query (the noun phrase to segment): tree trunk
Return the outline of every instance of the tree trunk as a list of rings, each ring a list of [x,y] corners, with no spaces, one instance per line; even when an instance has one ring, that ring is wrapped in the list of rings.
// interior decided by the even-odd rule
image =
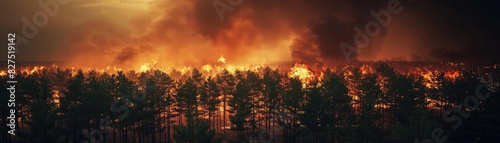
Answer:
[[[224,91],[223,95],[224,93],[223,98],[223,129],[222,127],[223,131],[224,136],[226,132],[225,126],[226,128],[226,95]]]
[[[116,143],[116,130],[113,126],[113,143]]]

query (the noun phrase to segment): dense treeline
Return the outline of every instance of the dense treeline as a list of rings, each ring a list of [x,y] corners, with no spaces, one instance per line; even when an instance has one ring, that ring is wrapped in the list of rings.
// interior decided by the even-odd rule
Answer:
[[[472,71],[463,71],[461,75],[453,79],[447,77],[442,73],[436,73],[431,84],[420,75],[401,73],[384,63],[378,63],[374,68],[374,72],[364,72],[358,67],[349,67],[342,70],[325,70],[322,76],[310,81],[306,84],[298,78],[290,77],[284,72],[266,67],[259,72],[249,71],[236,71],[232,73],[225,70],[213,76],[205,75],[196,69],[186,75],[169,74],[156,70],[140,73],[131,72],[127,73],[119,72],[114,74],[65,70],[58,69],[44,70],[31,74],[23,73],[17,74],[16,108],[17,112],[16,136],[9,136],[6,118],[9,112],[6,103],[9,97],[6,85],[2,85],[0,91],[2,95],[2,142],[31,142],[35,143],[56,142],[71,142],[75,143],[88,141],[115,142],[198,142],[285,142],[289,143],[300,142],[414,142],[415,140],[432,139],[436,128],[442,129],[447,141],[455,142],[459,140],[477,140],[486,141],[500,131],[500,97],[497,92],[498,86],[494,84],[483,74]],[[475,105],[469,96],[474,94],[489,95],[478,101],[477,108],[467,108]],[[494,69],[489,75],[500,75],[498,69]],[[6,83],[8,77],[1,77],[0,83]]]

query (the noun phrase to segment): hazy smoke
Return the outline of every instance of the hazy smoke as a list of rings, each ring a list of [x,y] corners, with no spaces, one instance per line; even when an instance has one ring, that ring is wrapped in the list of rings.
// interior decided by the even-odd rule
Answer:
[[[236,63],[257,61],[259,62],[287,60],[306,61],[320,61],[324,62],[344,60],[344,56],[338,44],[345,41],[352,44],[355,31],[352,29],[356,26],[362,27],[366,23],[374,20],[369,11],[378,11],[386,8],[388,1],[334,0],[245,0],[237,6],[230,6],[234,10],[225,12],[223,22],[219,19],[212,0],[193,0],[189,1],[167,1],[154,4],[150,13],[141,15],[127,23],[116,24],[102,19],[88,22],[80,26],[72,36],[70,43],[78,53],[72,61],[89,65],[109,64],[126,65],[155,60],[164,63],[175,65],[195,66],[202,64],[214,63],[219,56],[224,55],[229,62]],[[467,50],[479,43],[482,48],[491,48],[498,44],[493,37],[484,38],[482,37],[494,35],[486,30],[475,32],[465,27],[473,27],[483,24],[484,20],[493,17],[491,14],[478,18],[476,22],[462,24],[463,18],[447,13],[450,9],[441,6],[451,5],[449,1],[437,2],[428,1],[411,3],[400,1],[405,8],[401,15],[393,16],[393,22],[377,36],[373,40],[371,45],[358,56],[360,59],[369,60],[387,59],[397,57],[405,57],[410,60],[432,60],[440,58],[458,59],[464,56],[459,53]],[[442,20],[444,17],[454,20],[455,25],[451,26]],[[477,13],[469,13],[469,18],[486,12],[482,11]],[[459,7],[470,7],[465,4],[453,1]],[[469,8],[469,12],[473,12],[480,6]],[[90,56],[94,56],[96,60],[84,60]],[[406,29],[411,32],[402,33],[400,29]],[[448,52],[450,48],[461,52]],[[481,56],[483,52],[476,52],[475,56]],[[494,18],[493,23],[498,23],[498,18]],[[461,29],[465,29],[465,34],[461,33]],[[409,42],[400,42],[415,38]],[[466,39],[474,36],[476,39]],[[227,0],[220,1],[227,4]],[[450,27],[446,29],[439,29],[443,27]],[[98,51],[103,54],[94,54]],[[416,27],[424,29],[419,31]]]

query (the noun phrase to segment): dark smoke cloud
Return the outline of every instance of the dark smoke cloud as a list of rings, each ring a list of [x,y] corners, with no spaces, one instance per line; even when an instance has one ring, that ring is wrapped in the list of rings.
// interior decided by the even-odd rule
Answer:
[[[300,38],[311,37],[315,39],[303,40],[302,41],[314,42],[318,47],[320,61],[334,61],[345,60],[343,52],[338,45],[342,42],[353,44],[354,33],[353,28],[357,26],[364,30],[364,24],[369,21],[374,20],[369,13],[373,10],[376,11],[380,10],[385,7],[385,2],[375,1],[358,1],[336,0],[327,2],[321,1],[307,1],[308,5],[317,11],[318,17],[319,18],[310,20],[307,29],[313,36],[304,35]],[[295,46],[293,50],[296,51],[303,51],[307,49],[306,47]],[[381,29],[380,37],[385,34],[385,29]],[[300,52],[296,52],[299,54],[293,55],[295,57],[300,56]],[[354,54],[352,58],[356,59],[358,55]],[[296,41],[296,44],[302,45],[300,41]]]
[[[224,13],[224,21],[220,20],[213,5],[214,0],[166,1],[152,1],[150,10],[129,20],[99,18],[101,14],[116,12],[126,13],[127,11],[118,7],[94,7],[90,9],[88,4],[95,1],[76,1],[67,7],[77,9],[68,13],[61,12],[59,18],[50,22],[46,31],[32,41],[26,48],[42,54],[22,54],[27,58],[34,57],[38,58],[57,57],[49,53],[61,55],[71,63],[77,63],[89,65],[107,65],[111,64],[124,65],[135,64],[153,59],[171,64],[190,66],[213,63],[222,55],[230,62],[236,63],[258,60],[272,61],[283,60],[291,60],[309,62],[330,62],[345,61],[345,56],[338,45],[342,42],[353,44],[355,26],[363,28],[368,21],[376,21],[369,12],[387,9],[388,0],[375,1],[371,0],[243,0],[238,6],[231,6],[235,10]],[[404,9],[399,15],[392,15],[392,21],[387,28],[383,28],[380,34],[373,38],[371,44],[353,57],[362,60],[400,59],[413,60],[454,60],[499,61],[497,57],[500,47],[499,41],[500,9],[499,2],[494,0],[477,1],[469,0],[412,0],[399,0]],[[30,15],[37,9],[34,3],[33,10],[11,17],[6,14],[8,21],[14,21],[24,15]],[[2,27],[15,27],[19,23],[13,24],[1,22]],[[58,25],[65,26],[66,31],[58,29]],[[64,42],[45,39],[64,39]],[[60,36],[53,36],[58,33],[67,33]],[[71,46],[71,50],[60,50]],[[94,14],[87,14],[86,8]],[[218,0],[226,4],[228,0]],[[84,17],[81,21],[78,16]]]
[[[372,60],[387,59],[424,60],[467,61],[500,61],[498,57],[500,46],[500,6],[498,1],[492,1],[478,2],[467,0],[458,1],[454,0],[436,1],[428,1],[415,2],[401,1],[401,6],[405,8],[401,15],[392,15],[392,22],[387,29],[383,29],[379,35],[373,39],[371,44],[365,49],[361,51],[363,55],[354,55],[354,59],[360,56],[380,55]],[[310,19],[308,22],[307,32],[299,37],[292,48],[294,58],[305,60],[318,60],[335,61],[344,60],[344,56],[338,45],[342,42],[347,42],[352,44],[354,33],[353,27],[357,26],[362,29],[367,22],[376,20],[369,14],[372,10],[377,12],[386,8],[387,1],[348,1],[334,0],[329,2],[321,1],[307,1],[311,7],[317,11],[318,19]],[[398,41],[408,41],[403,36],[394,38],[385,38],[387,31],[391,26],[402,27],[409,30],[392,31],[393,35],[408,35],[412,40],[421,41],[414,43],[400,43]],[[387,43],[399,43],[392,47],[381,47],[385,45],[377,44],[377,40]],[[315,50],[319,51],[318,55],[311,56],[308,51],[313,51]],[[395,51],[408,51],[407,54],[399,54]],[[393,22],[396,21],[405,21],[409,24]],[[313,44],[307,44],[303,42],[308,42]],[[389,49],[384,51],[378,49]],[[406,31],[410,31],[407,33],[402,33]]]
[[[127,62],[131,60],[134,60],[136,58],[137,52],[133,47],[129,46],[130,47],[127,47],[123,49],[122,50],[116,57],[114,63],[119,64],[125,64],[123,63]]]
[[[438,7],[431,8],[433,12],[438,13],[433,15],[432,13],[423,11],[424,14],[428,14],[432,19],[436,27],[439,27],[439,31],[440,35],[448,37],[449,43],[455,43],[451,45],[445,45],[442,47],[434,47],[429,54],[431,58],[436,60],[459,61],[490,62],[500,62],[499,54],[500,52],[500,1],[489,0],[478,2],[469,0],[455,1],[447,0],[445,1],[436,1],[432,3]]]
[[[116,53],[113,63],[123,63],[128,60],[137,60],[132,56],[134,49],[139,50],[140,57],[153,56],[158,53],[167,55],[159,55],[165,61],[175,61],[181,65],[185,64],[192,65],[198,63],[209,63],[223,54],[229,61],[238,62],[243,62],[273,58],[268,60],[280,60],[275,53],[290,54],[291,60],[306,62],[344,62],[346,58],[339,45],[342,41],[353,45],[355,33],[354,26],[364,30],[366,23],[377,20],[369,13],[387,9],[389,1],[349,0],[242,0],[241,4],[232,7],[234,11],[227,11],[223,14],[224,20],[220,20],[211,0],[192,0],[194,1],[159,2],[149,15],[136,18],[131,22],[134,27],[129,33],[145,33],[138,38],[128,37],[112,26],[98,26],[92,29],[102,30],[111,35],[99,35],[100,33],[87,34],[85,43],[95,43],[101,45],[111,45]],[[386,29],[382,27],[380,33],[371,39],[370,45],[363,49],[360,55],[355,54],[350,58],[366,60],[396,59],[401,60],[494,60],[494,47],[498,51],[498,19],[498,11],[494,12],[493,4],[468,1],[437,1],[425,0],[412,2],[400,0],[400,4],[404,9],[401,13],[391,15],[392,20]],[[279,41],[292,39],[287,51],[279,48]],[[116,40],[127,41],[143,41],[139,44],[117,44]],[[96,36],[105,38],[94,39],[90,36]],[[229,4],[226,0],[218,0],[224,3]],[[85,29],[84,34],[93,30]],[[269,56],[254,56],[263,55],[269,52]]]
[[[290,34],[294,34],[295,38],[293,43],[290,47],[291,55],[293,60],[302,61],[324,61],[342,59],[344,58],[343,53],[338,46],[341,41],[352,41],[354,34],[353,27],[372,20],[370,13],[371,10],[377,10],[386,6],[386,2],[374,1],[330,0],[329,1],[319,0],[276,0],[272,1],[262,0],[246,0],[240,5],[235,7],[236,11],[224,14],[226,21],[220,22],[213,8],[207,7],[210,6],[212,1],[199,0],[194,3],[193,13],[196,23],[196,28],[203,34],[214,38],[217,47],[235,47],[233,48],[221,48],[232,52],[239,53],[248,51],[237,47],[250,47],[257,42],[269,42],[276,41]],[[248,21],[252,23],[252,27],[246,27],[249,29],[241,29],[235,34],[237,38],[220,36],[225,34],[224,32],[233,30],[239,24],[238,21]],[[381,36],[386,32],[383,30]],[[255,39],[266,39],[261,41]]]

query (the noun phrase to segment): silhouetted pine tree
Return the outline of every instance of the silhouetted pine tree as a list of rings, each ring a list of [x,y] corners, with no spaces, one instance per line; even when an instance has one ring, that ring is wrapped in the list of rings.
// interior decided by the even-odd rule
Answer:
[[[280,100],[279,98],[283,92],[282,85],[281,86],[282,81],[282,77],[277,69],[273,71],[271,68],[267,67],[264,69],[263,78],[263,95],[261,99],[264,105],[264,112],[265,110],[264,117],[265,115],[266,134],[265,138],[268,139],[270,134],[274,137],[275,129],[274,117],[275,117],[274,111],[278,108],[278,104]],[[273,138],[272,142],[274,142],[274,138]]]
[[[301,107],[299,115],[300,124],[305,126],[305,133],[308,133],[308,136],[305,136],[303,142],[312,142],[314,143],[319,142],[319,135],[328,125],[332,123],[332,115],[327,113],[330,109],[329,103],[327,99],[328,97],[324,95],[321,91],[321,87],[319,86],[317,81],[314,81],[307,86],[306,91],[305,101]],[[325,137],[322,137],[322,141],[325,142]]]
[[[236,70],[235,75],[236,79],[238,79],[234,93],[232,97],[229,101],[228,104],[231,108],[231,110],[229,110],[230,116],[229,115],[230,122],[234,125],[234,129],[237,131],[238,141],[238,142],[243,141],[244,141],[244,132],[249,122],[251,116],[252,108],[251,110],[251,105],[252,101],[249,86],[248,88],[248,83],[245,77],[240,71]]]
[[[391,130],[392,135],[394,135],[399,142],[406,142],[429,137],[433,129],[437,127],[437,122],[433,121],[432,117],[427,108],[428,103],[425,98],[426,87],[423,83],[422,78],[415,78],[410,75],[398,74],[389,81],[389,85],[392,89],[392,95],[394,95],[394,103],[391,107],[396,120],[395,125]]]
[[[321,84],[321,89],[323,93],[326,97],[326,100],[328,107],[325,107],[327,112],[331,117],[332,124],[326,125],[329,129],[331,137],[331,142],[344,141],[349,139],[347,135],[352,125],[348,123],[349,116],[353,114],[352,103],[352,97],[348,95],[349,91],[347,87],[347,84],[343,74],[339,74],[333,73],[329,70],[327,70],[324,75],[323,84]]]
[[[210,129],[210,122],[207,120],[201,118],[198,112],[197,107],[197,95],[195,81],[189,76],[185,82],[186,83],[179,83],[178,96],[182,97],[185,102],[185,111],[186,123],[184,124],[176,125],[173,127],[175,131],[174,138],[177,142],[185,143],[190,142],[190,143],[197,142],[218,142],[218,139],[214,139],[215,131]]]
[[[250,103],[251,113],[250,117],[249,124],[252,129],[251,131],[252,137],[257,137],[257,128],[260,128],[261,124],[261,119],[257,116],[262,112],[262,108],[259,102],[260,97],[261,99],[262,91],[262,86],[263,86],[261,77],[258,73],[248,70],[246,73],[246,86],[248,87],[249,93],[249,97],[251,101]]]
[[[381,142],[382,136],[380,129],[381,125],[378,121],[382,117],[379,111],[375,109],[375,105],[381,105],[382,103],[379,98],[382,93],[380,84],[377,82],[378,75],[374,74],[368,74],[363,76],[358,87],[359,91],[358,97],[359,96],[358,104],[359,102],[358,129],[356,132],[358,137],[355,139],[361,142]]]
[[[299,117],[299,112],[304,98],[304,94],[305,94],[303,90],[301,81],[297,78],[289,78],[285,86],[285,93],[282,98],[280,109],[277,112],[278,116],[276,120],[279,125],[283,128],[283,137],[285,142],[297,142],[297,138],[300,127],[298,123]]]
[[[61,114],[60,115],[62,119],[62,124],[65,125],[65,136],[71,138],[72,142],[78,142],[84,139],[84,137],[81,132],[85,127],[80,123],[84,122],[83,118],[84,114],[81,110],[82,110],[81,106],[83,99],[85,96],[85,89],[84,85],[86,80],[83,74],[83,71],[79,70],[75,75],[69,75],[69,77],[66,85],[66,89],[63,94],[60,98],[60,107],[59,109]]]
[[[394,107],[395,103],[395,99],[397,95],[396,90],[398,85],[395,82],[399,73],[393,68],[387,64],[383,62],[378,62],[376,68],[375,68],[377,72],[382,80],[383,89],[382,90],[386,96],[386,103],[389,107],[388,112],[389,110],[390,121],[389,119],[389,124],[395,124],[396,122],[396,118],[395,114],[396,110]]]
[[[221,96],[221,91],[216,82],[212,77],[208,77],[206,81],[204,82],[203,87],[202,93],[200,93],[200,100],[202,105],[204,109],[208,111],[207,116],[208,114],[208,118],[211,122],[211,128],[215,130],[216,128],[216,118],[217,112],[219,109],[219,105],[222,101],[218,98]]]
[[[429,139],[434,134],[433,131],[435,128],[439,127],[437,123],[432,117],[431,113],[425,108],[419,107],[414,109],[414,115],[411,115],[408,120],[408,125],[404,125],[399,122],[396,123],[391,130],[391,133],[395,138],[397,142],[413,142],[417,139],[420,140],[425,139]]]
[[[179,105],[179,113],[183,114],[183,112],[187,110],[189,108],[193,108],[194,111],[198,114],[199,114],[197,109],[197,89],[195,83],[195,81],[190,77],[188,77],[184,83],[180,82],[178,83],[179,85],[178,86],[176,99],[178,103],[176,104]],[[182,124],[182,120],[180,120],[180,124]]]
[[[191,74],[191,77],[194,82],[196,89],[195,87],[196,93],[196,97],[197,103],[200,99],[200,93],[204,91],[202,91],[203,89],[204,77],[202,73],[196,68],[194,68]],[[202,113],[207,111],[203,111],[203,108],[198,108],[198,106],[200,105],[196,104],[196,106],[195,110],[197,110],[197,113],[201,115],[204,114]]]
[[[482,83],[476,87],[479,96],[473,95],[478,98],[480,104],[477,110],[472,111],[470,118],[466,120],[465,124],[469,129],[483,132],[483,135],[478,135],[482,137],[481,141],[487,142],[496,139],[493,137],[486,137],[486,133],[498,131],[500,130],[500,77],[499,79],[500,73],[500,69],[496,69],[496,74],[494,70],[490,75],[483,75],[482,77],[478,77]],[[474,106],[473,103],[470,103],[471,106]]]
[[[478,78],[482,72],[466,71],[456,78],[447,77],[444,73],[436,74],[433,88],[425,88],[423,76],[397,72],[389,64],[376,63],[376,74],[362,73],[358,67],[348,67],[346,71],[335,73],[327,69],[318,81],[312,81],[306,85],[296,78],[287,78],[277,70],[273,70],[268,67],[259,72],[249,71],[236,71],[234,75],[225,70],[214,77],[206,78],[196,69],[185,74],[174,71],[181,80],[176,82],[168,75],[158,70],[136,73],[132,70],[126,75],[120,71],[116,74],[101,73],[93,71],[85,72],[79,71],[75,74],[70,70],[42,70],[32,73],[21,73],[16,76],[18,80],[16,102],[18,119],[23,119],[16,124],[17,131],[13,141],[19,138],[23,142],[78,142],[97,137],[88,134],[96,130],[104,130],[104,142],[170,142],[172,134],[176,142],[217,142],[214,129],[225,127],[226,110],[230,111],[229,119],[233,128],[238,131],[238,141],[248,141],[249,133],[255,133],[259,127],[265,126],[265,140],[274,130],[275,122],[282,127],[284,142],[412,142],[416,139],[431,138],[436,127],[442,127],[449,137],[450,141],[457,141],[463,138],[462,134],[476,131],[477,135],[487,137],[480,132],[498,131],[500,102],[496,86],[483,84]],[[464,102],[468,96],[474,96],[477,92],[489,95],[487,99],[480,99],[478,109],[465,108],[467,104],[472,105],[472,101]],[[449,116],[464,116],[461,121],[445,122],[442,118],[448,110],[453,110]],[[6,126],[3,126],[0,142],[10,142]],[[1,108],[0,112],[4,115],[0,121],[7,122],[8,108]],[[110,118],[112,123],[109,127],[104,128],[100,125],[105,118]],[[5,85],[0,85],[0,93],[9,95]],[[433,110],[429,110],[427,99],[433,99]],[[175,116],[180,123],[172,128]],[[0,82],[6,82],[6,77],[2,75]],[[390,108],[379,108],[382,103]],[[1,102],[1,106],[7,107],[6,102]],[[3,96],[4,101],[8,101],[8,96]],[[436,121],[444,123],[439,125]],[[493,72],[483,71],[488,74]]]
[[[118,129],[119,132],[120,142],[127,142],[129,136],[130,128],[132,128],[133,120],[129,117],[131,112],[135,107],[132,101],[133,96],[138,93],[138,89],[136,83],[130,79],[134,78],[137,79],[136,75],[134,71],[129,72],[128,76],[131,78],[127,78],[120,70],[114,80],[115,84],[114,88],[112,89],[113,97],[113,101],[111,105],[111,110],[110,117],[113,122],[113,131],[115,134],[115,129]],[[113,142],[115,142],[116,135],[113,135]]]
[[[79,124],[83,124],[87,132],[86,138],[90,140],[96,140],[90,133],[94,130],[100,130],[100,125],[101,120],[105,118],[107,113],[110,111],[109,108],[111,105],[112,98],[110,85],[107,85],[105,80],[98,78],[97,72],[91,70],[88,74],[88,78],[86,78],[84,85],[84,97],[80,100],[81,104],[78,108],[79,108],[81,115],[85,119]]]
[[[396,115],[398,122],[403,123],[401,124],[407,125],[408,120],[409,116],[413,116],[415,108],[423,107],[427,107],[428,103],[425,98],[425,94],[426,88],[422,81],[422,79],[420,78],[416,80],[410,76],[406,75],[399,75],[393,84],[399,85],[396,88],[396,94],[394,107]]]
[[[160,120],[164,125],[160,124],[160,142],[162,142],[163,136],[162,132],[163,134],[164,132],[166,142],[171,142],[171,129],[174,122],[173,118],[177,117],[179,115],[174,113],[175,101],[174,95],[175,89],[174,80],[167,74],[163,72],[157,71],[155,71],[155,73],[154,78],[157,80],[158,88],[162,88],[161,92],[161,99],[158,99],[162,101],[163,102],[159,102],[158,101],[159,105],[155,105],[161,110]],[[162,127],[164,126],[165,128]]]
[[[161,120],[160,114],[162,110],[164,102],[163,97],[166,91],[166,88],[163,88],[159,81],[162,74],[158,69],[154,71],[148,71],[148,73],[141,73],[138,79],[144,79],[144,81],[139,83],[140,88],[140,92],[132,98],[135,109],[131,111],[130,119],[136,122],[133,124],[136,126],[134,130],[134,139],[137,133],[138,133],[137,137],[134,141],[143,142],[156,142],[156,135],[158,131],[161,135]]]
[[[20,80],[19,88],[24,90],[18,92],[18,95],[25,96],[24,100],[27,101],[28,108],[26,109],[29,116],[24,116],[23,121],[29,127],[29,131],[22,135],[29,141],[34,143],[57,142],[57,140],[60,136],[61,132],[58,128],[59,124],[57,124],[60,120],[58,116],[56,111],[57,107],[53,97],[52,98],[53,93],[51,88],[49,86],[49,81],[42,75],[36,74],[32,74]]]
[[[434,106],[438,111],[439,117],[443,117],[446,110],[447,110],[453,107],[451,107],[451,103],[453,102],[451,96],[453,96],[454,84],[452,80],[452,79],[447,78],[444,73],[439,73],[436,77],[436,87],[428,90],[432,94],[430,94],[429,98],[436,101],[437,102]],[[444,122],[442,118],[438,120],[444,123]]]
[[[228,100],[233,94],[235,89],[234,89],[236,84],[235,77],[225,69],[224,68],[219,76],[217,76],[217,82],[220,87],[221,87],[222,93],[222,102],[221,100],[223,107],[222,120],[222,124],[219,124],[222,126],[224,135],[226,132],[226,126],[227,110]]]
[[[215,134],[215,131],[210,129],[210,124],[208,120],[203,119],[199,117],[194,109],[195,108],[188,108],[185,113],[186,119],[186,124],[176,125],[173,127],[175,131],[174,135],[173,135],[176,142],[183,143],[207,143],[211,142],[215,143],[220,142],[220,139],[216,139],[214,138]]]

